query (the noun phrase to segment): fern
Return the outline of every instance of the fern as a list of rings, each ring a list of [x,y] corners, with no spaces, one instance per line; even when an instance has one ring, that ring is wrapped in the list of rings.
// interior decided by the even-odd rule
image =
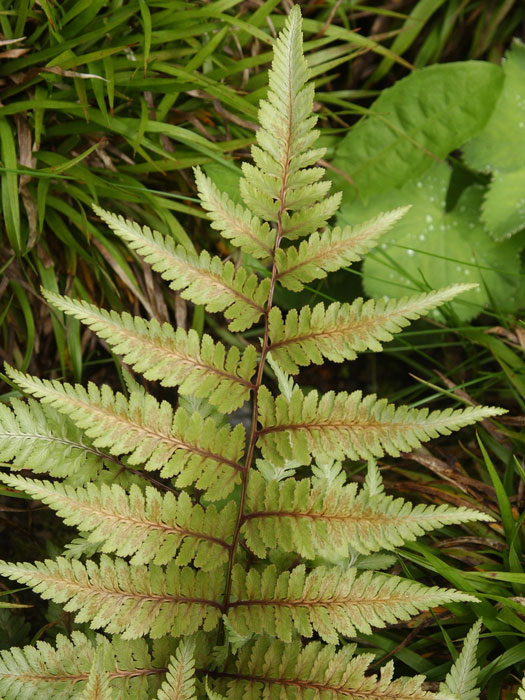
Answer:
[[[448,693],[460,700],[479,700],[480,690],[476,685],[480,669],[477,665],[476,658],[476,654],[482,622],[479,619],[470,630],[465,638],[463,648],[447,676],[444,683],[440,684],[440,690],[444,693]]]
[[[361,259],[364,254],[377,244],[379,237],[400,219],[408,208],[401,208],[381,216],[354,229],[348,226],[343,229],[339,228],[319,234],[314,232],[307,240],[302,242],[298,248],[294,246],[277,250],[275,257],[277,273],[276,277],[283,286],[294,291],[300,291],[304,288],[304,284],[320,278],[325,278],[328,272],[332,272]]]
[[[86,687],[79,700],[114,700],[114,695],[109,683],[109,674],[103,668],[101,653],[97,653],[90,672]]]
[[[141,464],[145,470],[160,470],[161,477],[179,474],[178,485],[187,485],[195,482],[198,487],[206,490],[211,498],[219,498],[228,493],[239,479],[242,468],[239,463],[244,451],[244,429],[240,424],[232,430],[225,426],[219,428],[213,419],[203,419],[199,413],[189,414],[180,407],[174,414],[170,403],[157,401],[151,396],[139,391],[132,393],[128,399],[121,394],[115,394],[107,385],[100,389],[91,383],[86,390],[82,387],[30,377],[10,368],[6,368],[7,373],[28,393],[32,394],[66,414],[91,438],[95,447],[109,447],[111,455],[127,455],[128,464]]]
[[[252,163],[244,163],[239,189],[244,204],[236,204],[197,168],[195,174],[199,196],[214,229],[237,248],[235,263],[179,247],[172,239],[95,207],[108,226],[188,300],[225,315],[231,331],[250,330],[250,343],[243,337],[232,347],[197,332],[106,310],[47,291],[46,296],[52,306],[84,323],[135,371],[175,389],[175,404],[158,400],[126,372],[127,395],[91,383],[86,387],[33,377],[8,367],[10,379],[31,398],[0,407],[0,459],[11,463],[13,473],[1,475],[0,482],[43,502],[80,533],[59,557],[36,563],[0,563],[0,572],[74,613],[76,622],[104,634],[57,636],[55,649],[46,643],[0,653],[0,692],[5,700],[69,698],[155,700],[192,700],[205,694],[212,700],[245,700],[250,697],[427,700],[474,692],[474,630],[439,695],[423,688],[424,677],[394,679],[392,662],[372,673],[373,654],[358,653],[351,640],[435,606],[475,600],[469,595],[384,573],[392,564],[390,551],[446,524],[488,520],[487,516],[467,508],[412,504],[386,494],[375,458],[408,452],[429,440],[503,411],[483,406],[435,411],[392,405],[372,394],[304,392],[291,376],[313,362],[350,360],[365,349],[377,351],[408,323],[471,287],[461,284],[403,299],[309,306],[283,314],[273,303],[278,286],[295,290],[361,258],[404,212],[398,208],[358,228],[325,228],[340,202],[316,164],[325,152],[316,147],[313,89],[303,54],[300,10],[293,8],[275,45],[267,98],[260,103],[260,123]],[[368,460],[368,472],[361,490],[349,480],[343,460]],[[252,416],[248,429],[224,417],[250,401]],[[242,257],[247,255],[259,260],[256,274]]]
[[[164,565],[174,559],[178,565],[186,565],[192,561],[196,567],[206,569],[217,568],[224,564],[229,550],[227,539],[233,528],[235,515],[233,502],[219,511],[212,505],[204,510],[200,505],[192,503],[188,493],[182,492],[177,498],[171,491],[164,494],[149,486],[143,491],[133,483],[128,493],[118,485],[102,485],[88,484],[86,488],[74,488],[70,486],[4,475],[0,477],[3,482],[44,502],[54,509],[67,525],[78,526],[89,533],[88,541],[101,544],[101,551],[131,558],[131,564],[154,563]]]
[[[113,634],[121,634],[126,639],[135,639],[147,635],[154,639],[170,634],[174,636],[190,634],[198,629],[211,630],[215,628],[220,618],[220,605],[218,600],[224,585],[223,576],[196,571],[188,567],[179,568],[172,561],[165,570],[157,566],[131,566],[122,559],[112,559],[103,554],[98,565],[89,560],[86,565],[60,557],[55,560],[47,560],[43,562],[14,564],[2,563],[0,567],[4,575],[32,587],[46,599],[59,603],[67,603],[64,610],[77,612],[76,618],[78,622],[89,621],[93,629],[103,629]]]
[[[356,357],[358,353],[366,350],[381,351],[383,342],[392,340],[392,336],[415,319],[473,286],[468,284],[457,284],[439,291],[399,299],[365,300],[358,298],[351,304],[342,304],[336,301],[326,308],[321,303],[312,308],[304,306],[299,313],[294,309],[289,312],[284,320],[279,309],[275,307],[270,311],[269,324],[272,355],[288,373],[296,374],[301,366],[306,366],[312,363],[322,364],[324,358],[338,362]]]
[[[401,499],[382,494],[369,498],[364,490],[357,494],[357,484],[324,483],[320,481],[288,479],[266,483],[257,472],[251,475],[247,491],[246,515],[242,531],[248,546],[258,557],[265,558],[269,549],[279,549],[289,552],[297,552],[308,560],[331,551],[339,556],[347,556],[349,546],[363,554],[392,549],[446,524],[491,519],[485,514],[464,508],[455,508],[444,505],[437,506],[413,505]]]
[[[107,341],[115,352],[122,355],[124,361],[143,374],[147,380],[161,380],[162,386],[178,386],[180,393],[206,398],[224,412],[233,411],[247,400],[252,386],[250,380],[254,373],[256,365],[256,354],[254,346],[250,346],[241,354],[235,346],[227,351],[222,343],[214,343],[210,336],[205,334],[201,340],[194,329],[187,332],[179,328],[175,331],[169,324],[159,324],[156,320],[148,321],[125,313],[107,312],[85,302],[80,302],[45,291],[46,298],[57,308],[79,319]]]
[[[32,646],[0,652],[0,677],[3,696],[20,700],[49,700],[79,697],[85,690],[96,662],[100,663],[97,670],[108,674],[111,687],[119,691],[119,697],[131,697],[135,700],[143,700],[154,697],[165,669],[166,655],[159,647],[152,656],[144,640],[124,641],[114,636],[111,641],[99,635],[89,639],[79,631],[72,631],[70,640],[62,635],[57,635],[55,648],[42,640]],[[96,658],[100,654],[102,663]]]
[[[259,572],[253,568],[247,573],[237,564],[233,572],[232,592],[235,599],[231,606],[230,621],[239,634],[263,633],[291,643],[294,629],[303,637],[312,637],[315,631],[327,643],[338,644],[340,635],[353,638],[358,632],[372,633],[372,626],[379,628],[391,623],[408,619],[420,610],[455,601],[477,601],[474,597],[459,592],[427,587],[401,578],[367,572],[356,578],[356,570],[351,568],[344,571],[336,567],[328,568],[319,566],[307,575],[303,565],[278,574],[275,566],[271,565]]]
[[[148,263],[166,279],[171,282],[170,287],[176,290],[182,290],[182,296],[197,304],[202,304],[210,312],[224,311],[226,318],[231,319],[229,326],[232,331],[245,330],[258,321],[264,311],[263,306],[269,292],[269,280],[258,281],[255,274],[246,272],[244,268],[236,269],[232,262],[223,263],[218,257],[211,257],[205,250],[199,255],[190,252],[181,245],[175,245],[173,241],[146,227],[142,228],[133,222],[106,212],[98,207],[93,207],[99,216],[134,250],[140,253]]]
[[[104,465],[117,460],[96,449],[80,430],[66,417],[59,415],[57,411],[34,400],[25,403],[17,399],[13,399],[10,407],[0,402],[0,460],[10,461],[13,469],[27,468],[37,473],[45,472],[55,477],[68,477],[85,481],[96,476]]]
[[[321,459],[328,457],[335,459],[369,459],[386,455],[399,456],[401,452],[408,452],[420,446],[422,442],[442,435],[503,411],[485,407],[470,407],[463,409],[430,412],[426,409],[413,409],[403,406],[396,408],[384,399],[378,399],[376,395],[369,395],[363,398],[361,390],[350,394],[329,392],[320,397],[315,390],[306,395],[298,388],[294,389],[290,399],[279,395],[275,400],[266,387],[260,387],[259,421],[262,427],[258,432],[258,445],[267,459],[279,463],[284,459],[293,459],[302,464],[309,464],[312,458]]]
[[[291,700],[297,698],[305,699],[319,695],[332,700],[360,700],[364,697],[380,700],[393,699],[432,700],[438,696],[422,689],[423,677],[393,679],[393,664],[389,663],[383,667],[379,676],[375,674],[365,675],[374,658],[374,654],[355,654],[355,645],[348,645],[340,649],[314,641],[302,647],[300,642],[285,643],[272,641],[266,638],[261,638],[255,642],[248,644],[240,651],[236,662],[224,674],[217,687],[234,700],[240,700],[253,694],[262,683],[273,697],[279,697]]]
[[[194,656],[194,645],[185,640],[180,643],[175,656],[170,663],[165,681],[157,696],[157,700],[192,700],[196,697],[195,680],[194,673],[195,669]]]

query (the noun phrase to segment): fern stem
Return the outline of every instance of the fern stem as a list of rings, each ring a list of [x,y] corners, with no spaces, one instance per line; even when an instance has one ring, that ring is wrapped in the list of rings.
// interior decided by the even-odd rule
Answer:
[[[230,600],[232,580],[232,572],[241,529],[245,518],[244,512],[249,473],[252,464],[259,432],[257,428],[258,410],[258,394],[262,383],[266,358],[269,351],[269,315],[272,307],[277,277],[277,267],[275,257],[283,236],[283,229],[282,218],[285,211],[285,200],[290,160],[291,118],[288,124],[288,133],[281,188],[279,199],[280,203],[277,219],[277,233],[273,252],[271,281],[266,308],[264,312],[264,331],[260,358],[253,393],[252,415],[248,448],[242,478],[241,493],[237,520],[229,556],[223,609],[226,614],[230,606]],[[290,94],[289,101],[291,114],[293,101]]]

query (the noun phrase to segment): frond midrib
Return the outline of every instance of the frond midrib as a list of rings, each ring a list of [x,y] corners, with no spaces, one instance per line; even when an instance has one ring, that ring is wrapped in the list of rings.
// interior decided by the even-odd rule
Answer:
[[[70,588],[97,594],[103,600],[108,598],[133,599],[143,601],[153,601],[169,603],[180,603],[208,605],[222,610],[222,605],[216,601],[203,598],[194,598],[182,596],[167,595],[150,593],[141,593],[130,591],[125,591],[85,584],[58,576],[54,576],[36,569],[31,571],[32,576],[38,574],[39,581],[47,581],[53,584],[65,584],[66,588]],[[67,598],[72,598],[76,596],[75,593]]]
[[[72,447],[95,455],[105,460],[111,461],[117,464],[121,465],[120,460],[116,457],[102,452],[95,448],[87,446],[87,445],[63,438],[35,433],[0,433],[0,439],[9,438],[29,440],[54,442]]]
[[[27,673],[17,674],[0,671],[0,679],[7,679],[12,678],[23,682],[25,680],[37,682],[68,682],[75,683],[89,680],[89,672],[82,674],[73,674],[69,676],[28,674]],[[110,679],[125,678],[163,673],[167,673],[167,668],[158,668],[138,669],[111,671],[107,672]]]
[[[393,700],[417,700],[417,698],[412,692],[410,695],[397,693],[393,694],[384,692],[378,693],[377,689],[366,690],[346,688],[343,686],[334,686],[327,683],[323,683],[316,681],[305,681],[297,679],[274,678],[265,676],[226,672],[209,671],[209,669],[202,669],[209,675],[216,678],[230,678],[234,680],[245,680],[256,683],[278,684],[288,686],[294,686],[304,689],[314,689],[319,693],[322,691],[349,696],[352,699],[361,697],[366,698],[370,697],[375,700],[379,697],[384,697]]]
[[[453,518],[455,513],[445,513],[441,514],[438,512],[425,513],[413,515],[412,512],[407,516],[390,515],[388,512],[376,512],[369,515],[365,513],[356,515],[352,513],[345,515],[341,515],[326,513],[315,513],[299,511],[276,511],[257,511],[250,513],[244,515],[244,521],[248,520],[270,518],[274,517],[278,518],[282,517],[299,518],[318,520],[335,521],[344,523],[348,521],[357,523],[362,522],[371,522],[378,521],[380,524],[386,521],[391,525],[393,520],[401,523],[409,521],[421,522],[423,520],[443,520],[449,517]]]

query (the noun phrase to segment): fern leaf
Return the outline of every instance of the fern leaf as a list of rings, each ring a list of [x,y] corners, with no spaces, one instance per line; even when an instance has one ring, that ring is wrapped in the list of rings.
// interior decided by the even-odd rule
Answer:
[[[106,211],[95,205],[94,210],[109,227],[158,272],[171,283],[170,287],[176,290],[183,290],[181,296],[205,307],[210,312],[223,312],[226,318],[230,320],[229,327],[232,331],[242,331],[256,323],[263,313],[270,286],[270,280],[264,280],[259,283],[255,274],[248,274],[244,268],[236,269],[232,262],[222,263],[218,257],[212,257],[204,250],[200,255],[190,252],[182,246],[154,231]]]
[[[132,393],[128,399],[119,393],[115,394],[108,386],[98,387],[90,382],[86,390],[82,386],[38,379],[8,367],[7,372],[23,390],[34,395],[69,416],[92,440],[95,447],[107,447],[112,455],[127,455],[128,464],[143,466],[145,470],[160,470],[161,475],[167,477],[178,475],[177,483],[182,486],[193,483],[207,492],[212,501],[227,495],[238,481],[242,468],[238,461],[242,456],[244,448],[244,429],[240,424],[232,430],[226,426],[219,428],[212,418],[204,419],[197,412],[190,416],[184,409],[179,408],[174,415],[171,405],[164,401],[160,403],[150,395],[139,392]]]
[[[171,492],[163,493],[149,486],[143,491],[136,485],[132,485],[128,493],[118,485],[101,485],[89,484],[83,489],[45,481],[37,481],[9,475],[0,475],[0,480],[7,485],[26,493],[50,506],[69,525],[90,533],[87,541],[103,545],[98,549],[106,553],[114,553],[121,557],[132,557],[131,564],[142,564],[150,562],[160,565],[166,564],[173,560],[180,566],[194,562],[195,566],[208,570],[219,567],[227,561],[229,546],[226,540],[233,532],[236,516],[234,502],[219,511],[213,506],[193,505],[188,494],[184,491],[177,497]]]
[[[196,698],[195,677],[195,663],[194,659],[195,643],[188,640],[183,640],[178,647],[175,656],[170,662],[167,674],[166,679],[158,693],[156,700],[193,700]]]
[[[100,650],[96,655],[90,673],[86,687],[79,700],[114,700],[114,695],[109,682],[109,673],[103,669],[102,656]]]
[[[77,301],[47,291],[43,294],[53,306],[83,322],[108,343],[117,354],[122,355],[124,361],[150,380],[160,380],[163,386],[178,386],[181,394],[192,394],[200,398],[206,398],[222,412],[230,412],[236,410],[248,399],[252,385],[250,380],[254,373],[256,364],[256,352],[254,346],[248,346],[242,355],[236,346],[227,351],[222,343],[214,343],[210,335],[204,334],[201,341],[195,329],[187,332],[180,328],[176,330],[167,323],[161,324],[154,319],[148,321],[141,318],[102,309],[83,301]]]
[[[201,627],[206,631],[214,630],[221,616],[219,600],[224,584],[224,576],[217,572],[207,573],[186,568],[179,568],[172,562],[164,569],[157,566],[131,566],[122,559],[112,559],[102,554],[99,567],[89,560],[86,564],[61,557],[43,562],[11,564],[0,561],[0,574],[15,580],[36,590],[42,598],[63,604],[66,612],[77,612],[76,622],[89,622],[92,629],[103,629],[112,634],[122,634],[122,639],[136,639],[148,634],[153,639],[170,634],[174,636],[191,634]]]
[[[328,221],[338,210],[341,203],[342,193],[338,192],[326,198],[322,201],[301,211],[291,213],[285,212],[282,218],[283,237],[289,240],[295,240],[326,226]]]
[[[480,670],[477,664],[476,653],[479,640],[479,635],[481,630],[482,620],[478,620],[471,628],[466,636],[462,650],[446,677],[445,682],[440,684],[440,692],[447,693],[460,700],[479,700],[480,693],[480,689],[476,687]]]
[[[71,477],[78,481],[88,481],[96,476],[104,464],[115,459],[101,452],[86,441],[81,431],[67,418],[62,416],[50,406],[44,406],[32,399],[26,402],[12,398],[10,407],[0,402],[0,460],[11,463],[11,469],[29,469],[36,473],[46,473],[58,478]]]
[[[279,222],[279,235],[293,239],[311,232],[322,226],[336,211],[340,202],[340,194],[327,196],[331,183],[323,179],[324,168],[312,167],[324,154],[324,149],[311,149],[320,132],[314,129],[317,119],[313,112],[313,85],[309,82],[309,71],[302,49],[301,15],[298,7],[292,9],[285,26],[274,44],[274,57],[269,75],[269,86],[267,99],[260,102],[259,113],[260,128],[256,135],[258,145],[252,148],[254,165],[245,162],[242,166],[243,176],[240,181],[240,193],[250,211],[268,221]]]
[[[419,504],[415,506],[401,498],[393,498],[382,493],[370,498],[365,493],[356,494],[357,484],[343,485],[308,479],[299,480],[288,479],[266,483],[259,473],[253,472],[248,483],[246,513],[242,531],[247,545],[258,557],[265,558],[269,549],[295,552],[308,559],[331,552],[334,557],[347,557],[349,545],[358,552],[365,555],[382,550],[391,550],[415,539],[426,532],[450,524],[490,520],[489,515],[462,507],[456,508],[443,504],[438,506]]]
[[[77,631],[73,631],[69,639],[60,634],[55,638],[56,648],[45,642],[37,641],[35,646],[0,651],[0,692],[5,700],[64,700],[71,697],[77,697],[86,685],[97,653],[103,652],[105,669],[111,680],[111,687],[119,688],[135,700],[148,700],[155,685],[149,682],[156,679],[164,669],[156,667],[149,654],[147,643],[143,640],[123,641],[115,637],[111,642],[97,634],[94,640]]]
[[[262,387],[259,393],[259,421],[263,427],[259,430],[258,443],[266,459],[273,460],[279,465],[286,459],[293,459],[302,464],[309,464],[312,456],[317,459],[368,459],[385,455],[398,456],[403,452],[409,452],[431,438],[449,434],[453,431],[487,417],[498,415],[506,412],[501,408],[479,406],[430,412],[427,408],[417,409],[405,406],[395,407],[384,399],[378,399],[375,394],[362,397],[362,391],[334,393],[329,391],[319,399],[317,391],[311,391],[305,396],[299,388],[294,389],[290,402],[280,395],[275,400],[267,388]]]
[[[522,681],[522,683],[518,690],[518,694],[517,696],[518,700],[525,700],[525,676]]]
[[[228,619],[240,635],[249,633],[266,634],[291,643],[294,630],[301,636],[309,638],[316,632],[325,642],[337,644],[340,636],[355,636],[357,632],[371,634],[372,627],[381,628],[388,624],[408,619],[419,611],[455,601],[477,601],[473,596],[449,589],[429,588],[414,581],[368,571],[356,578],[356,569],[327,568],[319,566],[308,574],[303,564],[279,575],[274,565],[266,566],[261,573],[252,568],[247,574],[240,565],[236,565],[233,575],[232,591],[235,599],[230,605]]]
[[[265,259],[272,256],[275,243],[276,231],[265,222],[263,222],[242,206],[233,202],[227,195],[219,190],[209,177],[205,176],[200,168],[196,167],[194,172],[200,200],[203,208],[207,210],[212,222],[211,227],[220,231],[222,236],[230,240],[234,245],[239,247],[246,253],[260,259]]]
[[[291,163],[292,158],[306,152],[319,135],[313,128],[317,120],[313,115],[313,85],[307,84],[309,72],[302,50],[301,16],[299,8],[290,11],[287,23],[274,44],[274,55],[269,75],[269,86],[267,100],[261,100],[259,108],[259,121],[261,126],[256,135],[259,147],[258,157],[262,167],[243,164],[243,177],[240,182],[240,193],[249,209],[266,220],[277,221],[279,213],[292,206],[295,192],[306,185],[302,182],[293,183],[291,179],[295,173]],[[323,184],[319,193],[313,192],[302,206],[307,206],[322,198],[330,184]],[[311,182],[310,187],[315,187],[315,183]]]
[[[393,680],[393,667],[392,662],[383,667],[380,674],[364,675],[375,658],[374,654],[355,654],[355,645],[347,645],[339,648],[313,641],[303,647],[299,641],[286,644],[263,637],[243,648],[239,653],[235,669],[221,674],[222,678],[216,682],[216,690],[223,693],[231,700],[245,700],[250,697],[258,697],[262,685],[264,697],[279,698],[283,700],[307,700],[318,697],[334,700],[362,700],[366,698],[377,700],[438,700],[438,696],[421,688],[426,677],[402,678]]]
[[[338,227],[320,234],[315,232],[306,240],[302,241],[299,247],[291,246],[285,249],[279,249],[276,254],[277,278],[283,286],[294,291],[302,291],[304,284],[316,279],[325,278],[328,272],[332,272],[361,259],[365,253],[378,243],[378,239],[402,217],[408,208],[403,207],[382,215],[355,228],[348,226],[342,229]]]
[[[471,288],[471,284],[457,284],[440,290],[400,299],[364,300],[360,297],[350,304],[335,302],[326,307],[321,303],[312,308],[304,306],[299,313],[294,309],[289,311],[284,322],[280,310],[276,307],[272,308],[269,317],[269,323],[272,355],[287,372],[294,374],[298,372],[300,366],[306,366],[312,363],[321,364],[324,358],[337,362],[354,359],[358,353],[368,350],[381,351],[382,343],[392,340],[393,334],[399,332],[413,320]]]

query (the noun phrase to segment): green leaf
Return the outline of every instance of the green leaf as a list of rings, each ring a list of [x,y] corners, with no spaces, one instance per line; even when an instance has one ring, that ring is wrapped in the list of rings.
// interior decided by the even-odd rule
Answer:
[[[432,438],[445,435],[490,416],[499,415],[507,411],[498,407],[476,406],[453,410],[449,408],[442,411],[395,406],[373,394],[363,397],[362,391],[336,393],[331,391],[320,396],[315,389],[304,395],[300,388],[294,389],[291,399],[287,400],[281,395],[275,399],[264,385],[259,392],[259,421],[262,427],[258,432],[258,443],[265,458],[279,465],[289,458],[309,465],[312,459],[368,459],[385,455],[398,456],[403,452],[409,452]]]
[[[460,300],[452,302],[452,308],[461,320],[467,320],[475,316],[488,304],[504,309],[513,308],[519,279],[519,254],[520,244],[518,240],[495,243],[479,221],[479,216],[484,189],[476,185],[467,188],[451,211],[446,210],[446,196],[452,172],[447,164],[436,165],[417,181],[411,180],[398,189],[393,189],[371,199],[368,205],[355,202],[342,208],[340,216],[344,223],[356,224],[379,212],[392,207],[392,203],[413,205],[410,211],[384,238],[380,246],[366,257],[363,268],[365,290],[370,297],[386,295],[396,298],[405,295],[408,289],[440,288],[458,282],[478,283],[479,287],[466,292]],[[429,314],[442,319],[441,312],[435,310]]]
[[[522,155],[525,148],[525,96],[522,91],[525,80],[525,44],[515,40],[503,63],[504,85],[491,117],[482,132],[464,146],[464,157],[469,167],[492,173],[492,181],[483,205],[482,219],[490,233],[498,240],[508,237],[525,227],[525,169]]]
[[[98,486],[90,482],[84,489],[45,481],[32,480],[17,476],[0,475],[0,480],[12,488],[31,494],[33,498],[47,504],[70,526],[76,526],[82,531],[88,533],[87,541],[98,544],[101,551],[131,558],[131,564],[155,563],[162,566],[173,560],[180,566],[193,562],[196,567],[210,570],[219,567],[227,561],[228,547],[226,540],[233,532],[235,521],[235,509],[232,501],[218,513],[216,506],[210,505],[205,509],[199,504],[194,505],[186,492],[179,493],[178,499],[172,492],[163,493],[148,485],[144,491],[133,483],[128,492],[116,484]]]
[[[356,299],[350,304],[333,303],[326,307],[321,303],[312,308],[304,305],[298,314],[296,309],[290,310],[284,320],[279,309],[274,307],[269,314],[270,346],[270,356],[277,360],[288,373],[296,374],[300,367],[311,363],[322,364],[324,357],[336,362],[357,357],[357,353],[368,350],[382,351],[382,343],[393,339],[393,333],[399,332],[413,320],[427,314],[440,305],[471,289],[473,285],[455,285],[429,293],[394,299]]]
[[[78,301],[44,290],[44,296],[53,306],[85,323],[111,346],[114,352],[123,356],[124,361],[150,380],[160,380],[163,386],[179,386],[179,392],[184,395],[190,394],[206,398],[221,411],[226,413],[236,410],[248,399],[252,385],[250,380],[255,371],[256,353],[254,346],[249,346],[241,353],[236,346],[227,350],[222,343],[214,343],[211,337],[205,333],[201,339],[194,329],[187,332],[181,328],[174,329],[169,323],[160,324],[156,319],[147,320],[127,313],[120,314],[102,309],[83,301]]]
[[[420,177],[440,159],[462,145],[482,129],[492,111],[494,102],[501,89],[503,78],[501,68],[486,62],[464,61],[423,68],[400,80],[393,87],[385,89],[371,107],[368,116],[357,123],[340,143],[333,164],[352,177],[358,197],[364,200],[391,188],[400,186],[409,179]],[[398,201],[396,207],[403,203]]]
[[[118,689],[118,698],[129,697],[135,700],[146,700],[152,696],[152,689],[157,687],[156,680],[160,674],[162,664],[153,663],[145,640],[122,640],[114,636],[111,641],[99,635],[90,635],[89,639],[77,630],[73,630],[69,639],[58,633],[53,647],[47,642],[39,641],[34,645],[2,651],[0,662],[0,692],[5,699],[28,700],[62,700],[79,697],[85,688],[97,654],[103,652],[103,670],[111,676],[111,687]],[[137,674],[137,664],[140,664],[141,672]]]
[[[298,553],[308,559],[330,555],[330,560],[348,556],[349,548],[365,555],[382,550],[392,550],[434,529],[455,523],[491,520],[484,513],[464,508],[456,508],[443,504],[439,506],[419,504],[415,506],[400,498],[394,498],[379,492],[374,496],[370,495],[369,488],[364,488],[356,496],[356,484],[341,484],[336,481],[285,478],[280,481],[273,480],[266,483],[261,475],[255,472],[250,477],[246,501],[246,516],[242,531],[249,548],[260,558],[266,557],[269,549]]]
[[[257,258],[267,258],[273,256],[273,248],[275,243],[276,231],[270,228],[267,222],[263,222],[239,204],[235,204],[230,197],[219,189],[209,177],[205,176],[199,168],[194,168],[195,178],[202,206],[207,210],[212,221],[212,228],[219,230],[223,236],[247,253]]]
[[[158,693],[156,700],[194,700],[196,697],[195,678],[195,661],[194,657],[195,647],[195,641],[186,639],[181,641],[174,656],[170,661],[165,681]]]
[[[440,684],[440,691],[444,693],[450,693],[459,700],[479,700],[480,689],[476,685],[480,669],[477,665],[476,654],[482,622],[482,620],[478,620],[472,627],[465,638],[464,644],[460,654],[446,677],[445,682]]]
[[[299,641],[294,641],[289,644],[263,637],[246,645],[239,652],[235,667],[215,683],[218,692],[227,693],[229,700],[242,700],[260,696],[262,686],[264,696],[286,700],[321,697],[333,700],[359,700],[363,697],[378,700],[408,699],[413,700],[438,700],[435,694],[423,689],[424,676],[393,678],[393,664],[389,663],[382,667],[379,675],[369,672],[369,667],[377,656],[373,653],[355,653],[355,644],[344,644],[340,646],[325,645],[317,641],[304,645]]]
[[[26,392],[36,396],[72,418],[73,422],[91,438],[95,447],[107,447],[112,455],[127,455],[127,464],[140,465],[147,470],[160,470],[161,476],[169,477],[176,474],[178,486],[186,486],[193,483],[208,493],[208,497],[213,500],[225,497],[239,480],[242,469],[237,460],[242,457],[245,437],[244,428],[239,423],[233,430],[228,426],[219,427],[212,418],[205,419],[197,412],[190,414],[180,407],[175,413],[167,401],[160,402],[142,390],[132,392],[129,398],[114,392],[106,385],[99,387],[92,383],[86,387],[38,379],[9,368],[9,374]]]
[[[5,117],[0,117],[0,154],[3,170],[0,176],[2,203],[2,211],[4,223],[9,243],[16,254],[20,254],[22,250],[22,241],[18,190],[17,161],[16,149],[12,125]]]
[[[112,691],[108,672],[104,670],[103,661],[102,648],[97,653],[93,662],[86,687],[79,700],[114,700],[115,696]]]
[[[231,604],[228,617],[234,628],[242,635],[251,633],[266,634],[291,643],[294,628],[303,637],[312,637],[315,631],[327,643],[339,643],[339,635],[353,638],[358,632],[370,634],[373,627],[385,628],[386,624],[408,619],[418,611],[455,601],[476,601],[475,597],[455,590],[426,587],[414,581],[368,571],[358,576],[355,568],[327,567],[319,566],[307,574],[304,564],[279,575],[274,565],[263,568],[260,573],[253,568],[247,573],[238,564],[233,571],[233,594],[236,601]]]
[[[221,594],[224,583],[222,574],[215,572],[210,574],[188,568],[178,568],[172,561],[165,570],[157,566],[130,566],[122,559],[112,559],[102,554],[99,566],[90,560],[87,565],[61,557],[43,562],[11,564],[0,561],[0,574],[35,588],[42,598],[66,605],[64,610],[77,613],[76,622],[89,622],[92,629],[104,629],[111,634],[122,634],[123,639],[137,639],[147,634],[154,639],[170,634],[175,636],[191,634],[200,628],[210,631],[216,627],[220,618],[220,605],[216,602]]]
[[[407,209],[400,208],[377,217],[356,228],[348,227],[329,230],[322,233],[314,233],[297,247],[293,246],[276,251],[277,278],[283,286],[294,291],[302,291],[304,284],[316,279],[324,278],[327,274],[359,260],[372,248],[377,244],[379,237],[387,231],[406,213]]]
[[[36,473],[45,473],[60,478],[68,477],[68,482],[84,482],[95,477],[102,468],[104,463],[114,459],[95,448],[70,419],[60,414],[53,407],[43,405],[32,399],[26,402],[13,398],[10,407],[0,402],[0,460],[11,462],[11,469],[29,469]]]
[[[263,313],[270,285],[270,279],[259,282],[255,274],[249,274],[243,266],[237,270],[231,261],[223,263],[217,256],[212,256],[206,251],[202,251],[200,255],[190,252],[181,245],[176,245],[173,240],[157,232],[94,206],[96,212],[112,230],[168,281],[173,289],[182,290],[181,295],[196,304],[202,304],[210,312],[222,311],[230,321],[229,328],[235,331],[245,330],[255,323]]]

